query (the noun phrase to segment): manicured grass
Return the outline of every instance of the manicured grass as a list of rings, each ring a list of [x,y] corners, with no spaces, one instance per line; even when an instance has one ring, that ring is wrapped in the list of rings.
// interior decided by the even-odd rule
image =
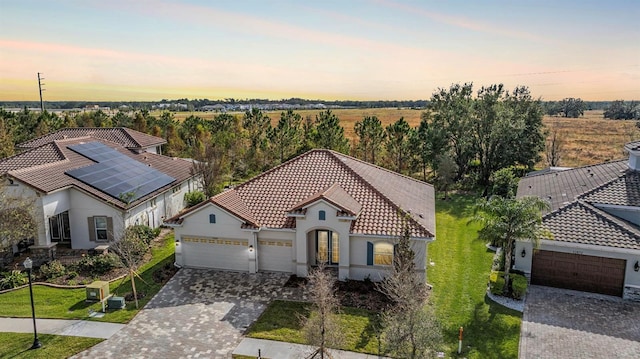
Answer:
[[[309,317],[311,304],[298,302],[282,301],[276,301],[272,302],[249,330],[247,336],[253,338],[273,340],[295,343],[306,344],[302,334],[301,316]],[[378,354],[378,341],[374,326],[376,313],[362,309],[343,307],[338,317],[344,340],[343,346],[337,349],[374,354]]]
[[[65,358],[87,349],[104,340],[102,339],[81,337],[63,336],[40,334],[38,336],[43,347],[33,350],[29,349],[33,343],[33,334],[29,333],[0,333],[0,358],[25,358],[36,359],[40,358],[52,359]]]
[[[477,237],[478,224],[468,224],[470,207],[474,204],[476,197],[458,195],[447,201],[438,201],[436,205],[437,209],[437,240],[428,246],[429,256],[435,265],[427,270],[428,282],[434,286],[431,301],[435,305],[437,315],[443,326],[447,356],[457,357],[458,337],[458,330],[460,326],[464,327],[463,351],[461,357],[474,358],[517,358],[521,320],[521,313],[507,309],[492,302],[485,296],[493,255]]]
[[[86,289],[62,289],[36,285],[33,289],[34,300],[37,318],[76,319],[89,319],[88,315],[90,310],[98,311],[102,309],[100,303],[86,303]],[[173,235],[168,235],[164,240],[163,245],[152,250],[153,259],[138,270],[142,279],[136,278],[136,287],[139,292],[144,292],[146,296],[138,301],[140,309],[159,291],[162,285],[154,282],[152,276],[154,271],[161,268],[167,263],[174,263],[174,240]],[[0,316],[11,317],[31,317],[29,288],[24,288],[19,290],[6,293],[0,295]],[[94,320],[119,323],[125,323],[131,320],[138,312],[133,302],[128,302],[126,309],[109,312],[102,318],[90,318]],[[128,279],[115,281],[110,284],[110,291],[118,296],[131,292],[131,283]]]

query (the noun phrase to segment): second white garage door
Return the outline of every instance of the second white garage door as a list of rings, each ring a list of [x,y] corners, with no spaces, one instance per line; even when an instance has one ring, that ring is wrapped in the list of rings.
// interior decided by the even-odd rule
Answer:
[[[262,271],[269,271],[286,272],[291,273],[293,268],[292,259],[292,241],[279,241],[259,240],[258,254],[259,270]]]
[[[230,239],[218,239],[202,237],[182,237],[182,250],[183,262],[186,267],[205,268],[222,269],[238,271],[248,271],[248,243],[246,240]]]

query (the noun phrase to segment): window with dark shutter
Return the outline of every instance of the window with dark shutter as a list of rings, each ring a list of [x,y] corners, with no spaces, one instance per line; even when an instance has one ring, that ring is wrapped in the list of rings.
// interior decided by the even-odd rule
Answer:
[[[326,212],[324,210],[320,210],[319,213],[319,220],[323,221],[326,220]]]
[[[374,247],[373,243],[369,242],[367,242],[367,265],[373,265],[374,257]]]
[[[213,224],[217,223],[216,222],[216,215],[214,214],[210,214],[209,217],[209,222]]]

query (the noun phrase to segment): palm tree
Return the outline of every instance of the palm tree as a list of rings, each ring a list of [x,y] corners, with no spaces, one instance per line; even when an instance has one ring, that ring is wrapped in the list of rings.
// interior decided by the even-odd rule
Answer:
[[[504,198],[499,196],[493,196],[488,200],[484,200],[476,205],[474,209],[474,215],[471,221],[480,223],[483,227],[479,232],[479,239],[491,241],[501,246],[505,254],[504,285],[504,295],[509,295],[511,288],[509,274],[511,265],[512,254],[516,240],[533,242],[534,248],[538,246],[539,238],[549,238],[550,234],[542,225],[542,218],[541,211],[549,208],[548,203],[537,197],[524,197],[517,199]]]

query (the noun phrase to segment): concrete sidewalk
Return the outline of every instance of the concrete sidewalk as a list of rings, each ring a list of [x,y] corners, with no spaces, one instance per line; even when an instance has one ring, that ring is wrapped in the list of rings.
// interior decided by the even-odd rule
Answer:
[[[39,319],[36,318],[37,333],[71,336],[87,337],[107,339],[126,325],[123,324],[78,320]],[[33,333],[33,322],[32,318],[0,318],[0,332]]]
[[[244,338],[232,353],[235,355],[244,355],[257,357],[259,349],[263,358],[276,359],[297,359],[307,357],[313,352],[315,348],[307,345],[290,343],[268,340],[248,338]],[[381,356],[371,355],[340,350],[328,349],[333,358],[356,359],[370,359],[387,358]]]

